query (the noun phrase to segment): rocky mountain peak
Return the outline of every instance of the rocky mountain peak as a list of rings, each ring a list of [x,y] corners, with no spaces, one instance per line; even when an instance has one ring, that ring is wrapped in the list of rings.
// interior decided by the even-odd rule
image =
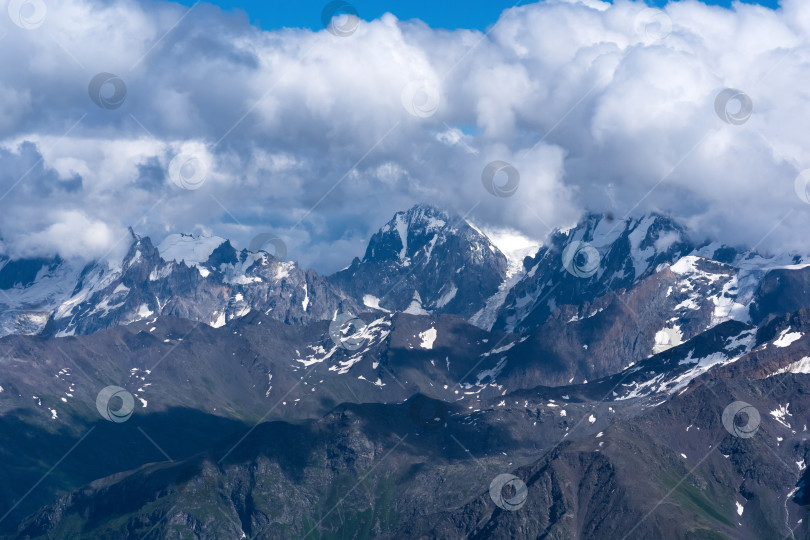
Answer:
[[[224,264],[227,265],[234,265],[242,261],[244,261],[247,256],[247,252],[238,253],[228,240],[226,240],[213,250],[205,263],[210,267],[217,268]]]
[[[493,328],[513,329],[534,327],[542,323],[557,306],[568,304],[578,305],[601,296],[610,291],[631,287],[633,283],[656,272],[661,264],[671,264],[695,249],[684,228],[669,217],[654,213],[632,218],[617,218],[609,214],[590,214],[584,216],[575,227],[553,231],[545,245],[540,248],[535,256],[525,260],[526,276],[510,290]]]
[[[125,269],[141,264],[145,261],[153,262],[161,259],[160,252],[152,243],[150,238],[138,236],[133,234],[133,241],[128,251],[123,260],[123,268]]]
[[[484,306],[487,298],[496,292],[505,279],[507,259],[489,239],[456,214],[427,205],[417,205],[406,211],[398,213],[372,236],[362,260],[356,260],[346,269],[333,275],[330,279],[364,305],[396,311],[408,310],[417,296],[421,299],[420,308],[428,312],[451,312],[468,318]]]
[[[376,261],[393,261],[408,264],[412,258],[427,246],[439,234],[447,234],[453,232],[453,228],[459,226],[461,221],[458,216],[452,216],[447,212],[429,205],[417,205],[408,210],[397,212],[391,220],[374,234],[369,242],[363,261],[367,262]],[[470,227],[464,221],[463,226]]]

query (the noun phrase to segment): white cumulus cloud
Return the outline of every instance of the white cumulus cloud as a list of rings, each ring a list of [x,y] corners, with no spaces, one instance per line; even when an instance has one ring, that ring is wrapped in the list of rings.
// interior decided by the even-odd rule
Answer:
[[[779,11],[738,3],[730,10],[693,1],[670,3],[661,13],[638,1],[550,0],[506,10],[489,32],[433,29],[418,21],[402,22],[392,15],[361,23],[351,36],[301,29],[261,31],[242,17],[203,3],[191,9],[169,2],[49,0],[44,21],[36,28],[22,28],[0,11],[0,65],[0,246],[9,255],[103,256],[127,240],[128,225],[158,242],[169,233],[207,229],[245,248],[254,234],[268,231],[287,240],[289,257],[323,271],[335,271],[363,252],[367,237],[396,211],[422,201],[453,209],[483,226],[515,230],[530,238],[542,239],[551,227],[570,224],[584,211],[609,211],[621,216],[656,210],[684,219],[697,237],[753,245],[764,251],[794,250],[809,253],[810,207],[794,194],[794,177],[810,166],[808,77],[810,4],[801,0],[784,0]],[[513,197],[495,197],[481,185],[484,166],[499,159],[518,169],[521,183]],[[752,100],[751,117],[739,126],[724,122],[715,111],[715,97],[725,88],[739,89]],[[125,97],[118,103],[123,86],[102,85],[99,108],[89,94],[89,83],[99,72],[112,74],[125,84]]]

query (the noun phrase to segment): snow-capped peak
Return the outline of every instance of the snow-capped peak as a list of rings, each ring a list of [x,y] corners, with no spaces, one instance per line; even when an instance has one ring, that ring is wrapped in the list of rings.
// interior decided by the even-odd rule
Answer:
[[[427,245],[432,242],[426,251],[428,259],[436,241],[434,237],[442,232],[453,232],[447,230],[451,224],[451,218],[448,213],[428,205],[417,205],[407,211],[397,212],[392,219],[373,236],[367,249],[364,260],[396,260],[406,266],[410,265],[410,259]]]
[[[372,236],[362,260],[357,259],[347,268],[333,275],[331,279],[360,303],[365,303],[365,298],[374,297],[380,302],[375,306],[392,311],[426,311],[438,313],[448,312],[467,317],[471,316],[483,306],[487,299],[495,293],[506,277],[507,259],[489,238],[457,215],[428,205],[417,205],[406,211],[399,212]],[[415,292],[421,300],[414,303]]]

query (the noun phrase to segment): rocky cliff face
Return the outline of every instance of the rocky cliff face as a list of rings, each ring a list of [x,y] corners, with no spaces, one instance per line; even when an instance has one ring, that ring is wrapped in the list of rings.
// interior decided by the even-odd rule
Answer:
[[[489,297],[496,293],[506,276],[507,260],[488,238],[472,227],[461,217],[421,204],[405,212],[400,212],[371,238],[363,259],[357,259],[346,269],[330,277],[330,281],[367,306],[411,313],[451,313],[468,318],[481,309]]]
[[[609,216],[589,215],[570,231],[554,231],[546,245],[541,248],[534,257],[525,261],[526,276],[512,288],[500,310],[493,328],[507,331],[522,330],[542,324],[555,308],[562,305],[580,305],[602,296],[611,291],[627,289],[640,280],[655,273],[661,264],[673,263],[694,249],[683,228],[670,219],[659,215],[650,215],[640,219],[619,220]]]

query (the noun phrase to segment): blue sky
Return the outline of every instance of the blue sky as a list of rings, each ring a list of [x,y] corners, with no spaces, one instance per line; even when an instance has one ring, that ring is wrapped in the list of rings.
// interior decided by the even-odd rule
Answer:
[[[472,2],[468,0],[387,0],[383,2],[372,0],[351,0],[350,2],[358,10],[360,17],[366,20],[375,19],[387,12],[392,12],[401,20],[416,18],[421,19],[434,28],[471,28],[484,29],[498,19],[499,14],[504,10],[514,6],[515,0],[492,0]],[[293,2],[229,0],[213,0],[209,2],[228,10],[238,9],[246,12],[253,23],[264,29],[272,29],[284,27],[303,27],[317,29],[321,28],[320,18],[323,7],[327,2],[323,0],[297,0]],[[778,7],[778,0],[763,0],[755,1],[747,0],[742,3],[759,4],[774,9]],[[703,3],[731,8],[732,0],[709,0]],[[648,4],[660,7],[667,4],[667,0],[648,0]],[[195,0],[182,0],[181,4],[192,5]],[[522,0],[521,4],[531,3]]]

